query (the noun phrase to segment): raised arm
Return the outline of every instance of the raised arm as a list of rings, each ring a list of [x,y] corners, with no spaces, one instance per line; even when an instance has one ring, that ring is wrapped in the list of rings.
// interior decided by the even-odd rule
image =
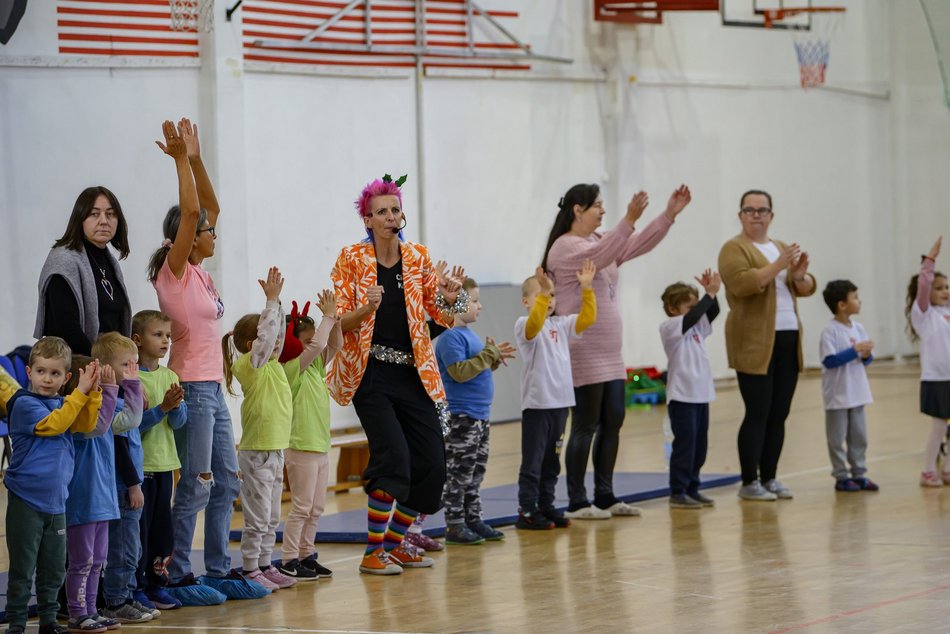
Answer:
[[[165,121],[162,126],[165,143],[155,141],[161,150],[174,159],[178,181],[179,195],[180,220],[175,239],[166,257],[166,262],[177,279],[182,279],[197,232],[200,210],[195,180],[187,154],[187,146],[172,121]]]
[[[197,190],[197,197],[200,208],[205,209],[209,225],[215,226],[220,212],[220,207],[215,194],[214,189],[201,157],[197,125],[192,123],[189,119],[182,117],[177,126],[177,131],[185,143],[187,150],[187,156],[194,178]]]
[[[593,279],[596,273],[596,268],[590,260],[586,260],[580,272],[579,270],[576,275],[582,291],[582,303],[580,312],[575,322],[575,333],[579,335],[596,322],[597,312],[596,296],[592,285]]]
[[[102,399],[95,426],[93,430],[84,434],[85,438],[91,438],[103,435],[109,430],[115,415],[118,399],[118,386],[114,383],[100,383]],[[101,370],[105,371],[109,366],[103,365]]]
[[[930,306],[930,296],[933,280],[935,276],[935,263],[936,259],[939,255],[942,243],[942,236],[939,236],[927,256],[923,256],[919,273],[916,300],[915,300],[921,312],[926,312]]]
[[[257,338],[251,343],[250,356],[251,365],[255,368],[261,368],[267,363],[273,354],[275,345],[282,343],[283,329],[285,318],[279,300],[284,280],[277,267],[270,267],[266,280],[258,280],[266,295],[266,305],[260,316],[257,331]]]
[[[323,317],[311,340],[300,355],[300,371],[304,372],[311,364],[315,358],[325,352],[328,347],[329,341],[334,331],[338,331],[340,318],[336,311],[336,297],[330,290],[323,290],[318,296],[317,306],[321,309]],[[324,364],[328,362],[329,358],[323,357]],[[343,341],[339,341],[340,346]]]
[[[620,255],[615,261],[618,265],[649,252],[665,237],[675,221],[676,217],[680,214],[691,201],[691,193],[687,185],[682,185],[671,194],[665,212],[653,220],[642,230],[631,235],[627,240]]]
[[[122,433],[139,427],[142,421],[144,405],[144,401],[141,383],[136,374],[135,378],[128,376],[122,380],[122,387],[124,395],[123,407],[115,416],[112,423],[113,433]]]

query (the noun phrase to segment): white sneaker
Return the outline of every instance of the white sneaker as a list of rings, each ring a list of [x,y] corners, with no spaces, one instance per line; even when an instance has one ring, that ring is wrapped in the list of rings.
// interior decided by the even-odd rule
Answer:
[[[777,495],[765,489],[759,481],[755,481],[747,485],[742,486],[738,492],[738,497],[744,500],[757,501],[773,501],[777,500]]]
[[[793,493],[779,481],[774,478],[763,483],[764,488],[768,491],[776,495],[778,499],[793,499]]]
[[[564,511],[564,517],[572,519],[588,520],[603,519],[608,519],[612,517],[611,511],[602,509],[592,505],[591,506],[583,507],[573,511]]]
[[[641,517],[642,513],[641,509],[621,501],[619,501],[606,509],[613,516]]]

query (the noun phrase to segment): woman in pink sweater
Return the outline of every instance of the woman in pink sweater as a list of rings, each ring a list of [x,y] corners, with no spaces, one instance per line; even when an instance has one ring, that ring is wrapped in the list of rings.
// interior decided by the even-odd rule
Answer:
[[[689,190],[684,184],[672,193],[664,213],[652,221],[641,231],[635,232],[634,225],[648,205],[647,193],[639,192],[630,200],[625,217],[612,229],[603,234],[597,232],[606,211],[597,184],[579,184],[571,188],[560,201],[558,214],[548,240],[542,267],[555,278],[558,314],[578,313],[581,305],[581,289],[574,274],[586,259],[592,260],[598,271],[593,284],[597,299],[598,315],[596,323],[585,331],[584,336],[571,342],[571,356],[576,402],[572,412],[571,432],[565,455],[569,501],[567,516],[578,519],[606,519],[614,515],[640,515],[640,510],[619,500],[614,496],[612,479],[619,446],[619,433],[625,415],[624,386],[626,371],[622,356],[622,321],[617,294],[620,264],[649,252],[664,238],[678,215],[692,199]],[[588,500],[584,479],[592,443],[594,472],[594,505]]]

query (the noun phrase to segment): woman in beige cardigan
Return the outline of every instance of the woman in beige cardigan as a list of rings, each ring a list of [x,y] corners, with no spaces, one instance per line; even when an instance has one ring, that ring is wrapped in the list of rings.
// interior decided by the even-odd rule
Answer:
[[[809,256],[796,244],[788,245],[768,238],[768,229],[773,217],[771,196],[765,191],[751,190],[742,195],[739,215],[743,232],[724,244],[720,252],[718,263],[730,309],[725,328],[728,363],[735,370],[746,411],[738,435],[738,447],[742,476],[742,486],[738,494],[741,499],[770,501],[792,498],[792,493],[776,479],[777,466],[784,440],[784,427],[802,366],[801,324],[797,312],[796,298],[812,295],[816,289],[816,279],[808,272]]]

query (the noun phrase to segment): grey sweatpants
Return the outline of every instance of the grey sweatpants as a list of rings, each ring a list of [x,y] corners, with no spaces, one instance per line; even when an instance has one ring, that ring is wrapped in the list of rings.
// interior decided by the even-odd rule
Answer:
[[[847,409],[826,410],[826,432],[829,455],[832,465],[832,476],[838,480],[863,477],[867,471],[866,463],[867,431],[864,406]]]
[[[244,522],[241,544],[244,571],[250,573],[256,568],[271,566],[271,557],[276,538],[276,530],[280,520],[284,461],[283,452],[279,450],[271,451],[239,450],[238,455],[238,463],[242,474],[241,499]]]

